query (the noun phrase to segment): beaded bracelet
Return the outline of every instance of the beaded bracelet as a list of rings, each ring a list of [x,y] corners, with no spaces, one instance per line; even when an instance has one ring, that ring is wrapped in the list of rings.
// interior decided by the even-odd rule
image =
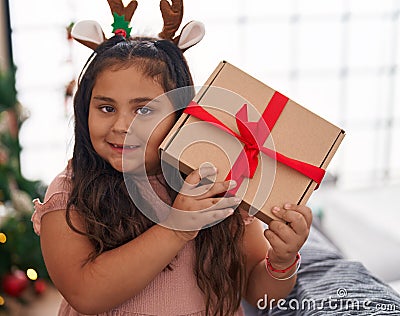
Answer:
[[[273,268],[273,267],[270,262],[269,257],[267,256],[265,261],[266,267],[266,269],[268,273],[273,279],[282,281],[290,279],[296,275],[300,267],[301,263],[301,257],[300,253],[297,253],[295,261],[290,266],[285,269],[282,270]],[[278,278],[273,275],[272,274],[270,270],[271,270],[278,273],[284,273],[290,270],[294,265],[296,265],[296,269],[295,270],[290,276],[283,278]]]

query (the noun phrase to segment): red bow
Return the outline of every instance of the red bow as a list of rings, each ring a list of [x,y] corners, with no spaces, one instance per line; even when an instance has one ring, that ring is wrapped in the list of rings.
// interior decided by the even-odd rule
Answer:
[[[244,104],[241,109],[237,112],[235,117],[237,126],[241,137],[239,139],[236,134],[236,136],[244,145],[244,152],[246,156],[247,163],[245,162],[237,162],[238,166],[241,166],[240,170],[234,167],[231,169],[237,170],[239,174],[245,177],[252,178],[258,166],[258,156],[260,151],[263,147],[265,141],[269,134],[269,130],[263,119],[261,119],[257,122],[248,122],[247,104]],[[242,160],[242,158],[238,158],[237,161]]]
[[[286,165],[302,173],[319,184],[323,179],[325,172],[322,168],[294,159],[285,156],[268,148],[263,146],[277,120],[288,100],[289,99],[276,91],[258,122],[248,122],[247,104],[244,104],[235,115],[239,134],[234,131],[193,101],[188,106],[184,112],[209,123],[230,134],[236,138],[244,144],[244,148],[240,153],[226,179],[232,179],[236,181],[238,185],[229,192],[235,194],[243,181],[244,177],[252,178],[258,166],[258,156],[260,151],[273,159]]]

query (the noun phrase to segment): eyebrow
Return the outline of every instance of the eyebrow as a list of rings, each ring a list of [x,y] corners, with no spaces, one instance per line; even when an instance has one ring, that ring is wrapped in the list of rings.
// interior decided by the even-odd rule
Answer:
[[[150,101],[159,103],[160,101],[156,99],[149,97],[136,97],[138,98],[130,99],[129,102],[131,104],[135,104],[146,103],[150,102]],[[95,100],[103,101],[105,102],[116,103],[116,101],[112,98],[104,96],[98,95],[97,95],[92,98]]]

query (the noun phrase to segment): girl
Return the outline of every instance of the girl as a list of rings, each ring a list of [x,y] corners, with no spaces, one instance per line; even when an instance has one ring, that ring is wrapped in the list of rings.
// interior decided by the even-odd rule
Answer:
[[[172,41],[147,38],[126,39],[122,36],[116,35],[99,46],[93,59],[82,76],[74,101],[75,127],[75,142],[73,156],[65,170],[50,184],[43,204],[35,199],[34,228],[41,237],[41,246],[46,265],[53,282],[64,298],[58,315],[101,314],[106,315],[244,315],[240,305],[242,297],[255,306],[260,299],[276,300],[287,296],[296,282],[296,273],[300,263],[298,252],[307,238],[312,219],[309,207],[286,204],[284,208],[274,208],[274,213],[286,222],[272,221],[266,231],[257,219],[250,219],[246,213],[236,209],[238,202],[234,197],[220,196],[236,184],[228,181],[216,183],[210,188],[199,183],[203,177],[218,172],[210,167],[194,171],[186,177],[186,188],[204,188],[200,195],[193,195],[184,189],[175,194],[167,184],[161,171],[157,151],[159,145],[178,117],[173,108],[173,103],[146,104],[167,91],[193,85],[188,67],[180,49]],[[218,221],[219,223],[205,229],[177,230],[153,222],[140,212],[128,193],[122,171],[135,174],[144,167],[154,189],[159,197],[174,208],[187,212],[208,210],[200,213],[202,226]],[[122,151],[129,155],[128,170],[122,168]],[[127,136],[136,141],[123,145]]]

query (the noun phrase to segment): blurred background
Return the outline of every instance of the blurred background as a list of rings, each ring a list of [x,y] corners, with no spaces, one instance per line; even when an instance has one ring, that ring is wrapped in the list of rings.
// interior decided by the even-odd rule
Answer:
[[[346,131],[347,135],[328,169],[329,174],[309,202],[324,231],[349,259],[360,261],[378,277],[400,291],[400,172],[400,71],[400,0],[280,0],[236,0],[200,1],[186,0],[183,25],[193,19],[201,21],[206,25],[206,35],[202,42],[185,53],[196,85],[202,85],[221,60],[226,60]],[[43,189],[65,166],[72,153],[72,98],[74,83],[91,51],[70,39],[68,31],[70,24],[82,19],[98,20],[107,36],[111,35],[112,18],[106,0],[57,0],[0,0],[0,70],[4,73],[12,71],[12,64],[16,65],[15,80],[16,96],[20,104],[17,112],[19,177],[34,185],[32,190],[26,190],[32,198],[43,195]],[[141,1],[131,23],[133,35],[157,35],[163,26],[158,0]],[[10,217],[13,207],[4,197],[0,205],[0,224]],[[58,303],[59,295],[50,288],[42,294],[49,297],[43,301]],[[0,133],[9,133],[10,129],[4,123]],[[6,306],[4,293],[0,298],[0,306]],[[38,315],[45,315],[42,304]],[[6,165],[8,159],[2,159],[0,164]],[[33,315],[35,309],[32,304],[29,309]],[[9,304],[20,306],[11,299]]]

